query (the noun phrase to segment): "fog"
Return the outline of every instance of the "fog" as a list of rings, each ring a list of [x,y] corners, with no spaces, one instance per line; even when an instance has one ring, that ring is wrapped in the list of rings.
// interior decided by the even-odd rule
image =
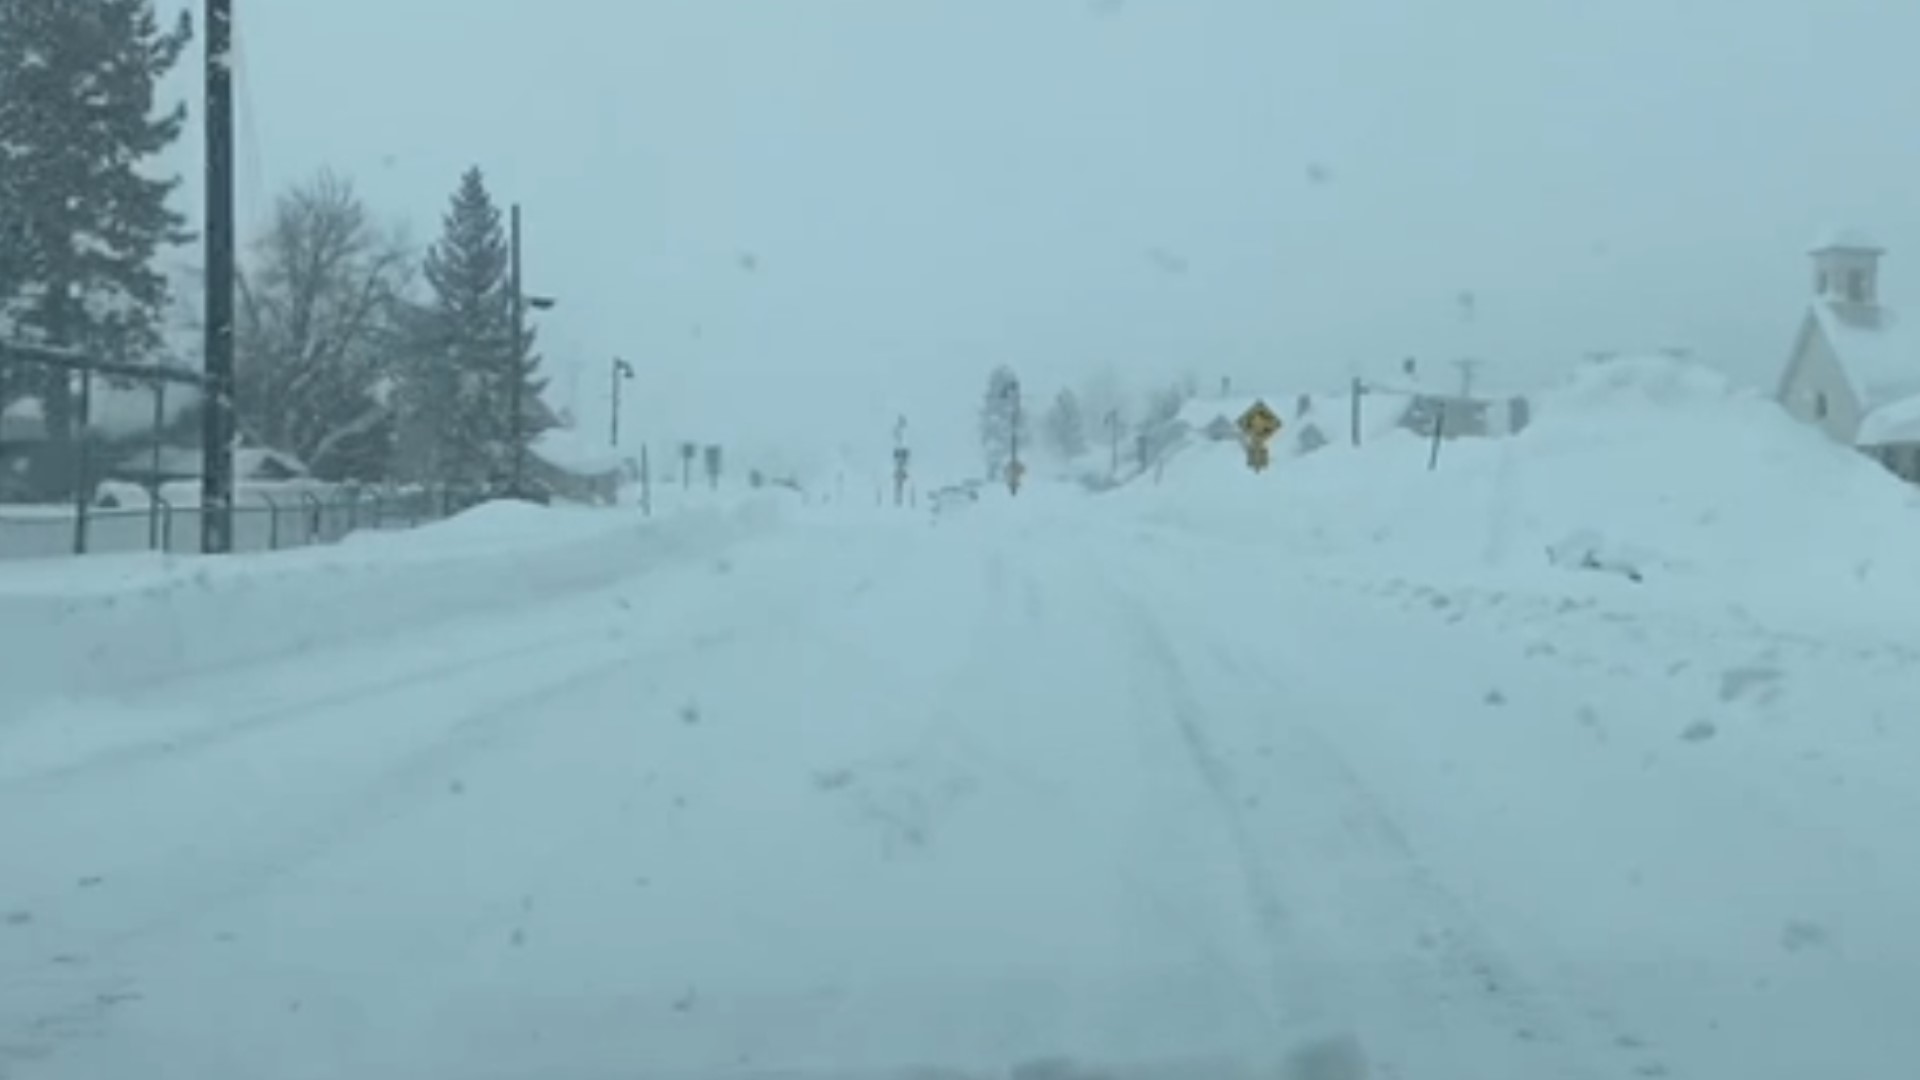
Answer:
[[[1036,396],[1105,368],[1139,387],[1184,373],[1287,393],[1399,362],[1480,356],[1485,378],[1523,385],[1555,377],[1590,350],[1675,345],[1758,384],[1778,371],[1807,288],[1804,248],[1827,225],[1860,226],[1889,246],[1888,298],[1920,297],[1920,146],[1887,121],[1920,97],[1920,7],[1894,0],[1346,0],[1308,5],[1274,0],[541,0],[238,0],[241,211],[256,225],[274,192],[327,166],[350,176],[375,210],[429,243],[461,169],[480,164],[499,200],[525,204],[527,287],[561,299],[539,322],[555,402],[604,427],[610,357],[634,362],[625,425],[653,441],[724,441],[751,458],[819,465],[842,447],[879,470],[897,413],[939,467],[975,467],[970,426],[990,366],[1013,364]],[[199,218],[198,129],[179,150],[184,202]],[[192,70],[173,89],[199,94]]]

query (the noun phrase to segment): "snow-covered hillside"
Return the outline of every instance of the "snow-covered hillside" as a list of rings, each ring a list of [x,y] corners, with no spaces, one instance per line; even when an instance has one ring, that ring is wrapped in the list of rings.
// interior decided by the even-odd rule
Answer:
[[[1101,495],[1045,483],[940,512],[766,499],[656,517],[493,508],[407,536],[223,564],[66,564],[62,577],[0,586],[0,1074],[10,1077],[1093,1076],[1365,1078],[1897,1076],[1920,1057],[1907,1003],[1920,996],[1920,867],[1907,832],[1920,811],[1920,652],[1910,639],[1920,588],[1920,514],[1906,488],[1698,370],[1649,361],[1594,369],[1539,403],[1534,427],[1510,441],[1448,443],[1433,473],[1417,440],[1386,438],[1246,472],[1230,446],[1183,452],[1160,479]]]

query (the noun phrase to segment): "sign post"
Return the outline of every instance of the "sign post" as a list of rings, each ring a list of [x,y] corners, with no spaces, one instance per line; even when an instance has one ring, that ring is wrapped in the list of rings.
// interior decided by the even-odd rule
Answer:
[[[1238,419],[1236,424],[1242,435],[1248,467],[1257,473],[1265,471],[1270,463],[1269,441],[1284,427],[1280,418],[1263,400],[1256,400]]]
[[[897,418],[894,428],[894,503],[896,507],[904,506],[906,500],[905,495],[909,477],[910,450],[905,444],[905,435],[908,424],[903,414]]]

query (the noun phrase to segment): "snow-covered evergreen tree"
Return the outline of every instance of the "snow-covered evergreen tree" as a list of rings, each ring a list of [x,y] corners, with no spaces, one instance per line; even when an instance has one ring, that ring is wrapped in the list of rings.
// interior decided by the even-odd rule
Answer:
[[[991,372],[979,416],[983,454],[988,477],[999,479],[1011,457],[1016,438],[1023,444],[1027,442],[1030,424],[1020,397],[1020,382],[1016,373],[1009,367],[1002,365]]]
[[[162,248],[187,241],[183,217],[168,204],[179,179],[158,174],[153,161],[178,139],[186,119],[184,104],[157,109],[157,84],[175,66],[192,35],[186,15],[163,28],[151,0],[0,0],[0,233],[9,252],[0,265],[0,311],[21,333],[104,357],[135,362],[150,357],[161,345],[168,286],[155,258]],[[0,388],[0,402],[29,394],[43,398],[51,436],[71,437],[75,405],[66,376],[52,370],[15,371]]]
[[[532,354],[533,334],[529,328],[519,346],[524,360],[517,364],[512,337],[509,246],[500,211],[487,190],[482,173],[476,167],[465,172],[443,220],[443,235],[427,254],[425,274],[433,296],[417,314],[415,332],[399,388],[402,452],[410,473],[425,479],[465,483],[497,482],[506,475],[512,450],[511,383],[517,368],[523,378],[521,438],[529,443],[552,419],[539,402],[546,383],[537,377],[538,358]]]
[[[1059,393],[1045,415],[1043,426],[1050,449],[1061,458],[1070,460],[1085,454],[1089,448],[1085,419],[1077,396],[1071,389],[1063,389]]]

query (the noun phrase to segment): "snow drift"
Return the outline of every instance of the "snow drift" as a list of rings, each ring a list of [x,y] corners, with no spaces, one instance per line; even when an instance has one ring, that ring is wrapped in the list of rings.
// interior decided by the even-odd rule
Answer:
[[[1188,456],[1169,470],[1164,485],[1129,490],[1123,498],[1155,502],[1147,517],[1156,524],[1271,544],[1290,557],[1391,559],[1412,573],[1596,570],[1647,583],[1715,579],[1759,590],[1790,581],[1798,588],[1920,592],[1920,498],[1879,465],[1795,422],[1769,400],[1737,387],[1710,369],[1661,357],[1593,365],[1537,400],[1534,425],[1511,439],[1446,441],[1431,472],[1428,441],[1398,431],[1354,449],[1336,445],[1278,465],[1263,477],[1247,473],[1234,446]]]
[[[39,696],[116,690],[167,677],[266,660],[340,642],[416,634],[457,616],[507,609],[616,582],[657,562],[704,551],[757,531],[777,516],[777,500],[764,499],[680,512],[669,518],[647,521],[630,510],[549,509],[518,503],[486,503],[450,520],[407,532],[355,534],[336,546],[217,559],[161,555],[113,556],[0,566],[0,640],[9,644],[0,658],[0,718]]]

